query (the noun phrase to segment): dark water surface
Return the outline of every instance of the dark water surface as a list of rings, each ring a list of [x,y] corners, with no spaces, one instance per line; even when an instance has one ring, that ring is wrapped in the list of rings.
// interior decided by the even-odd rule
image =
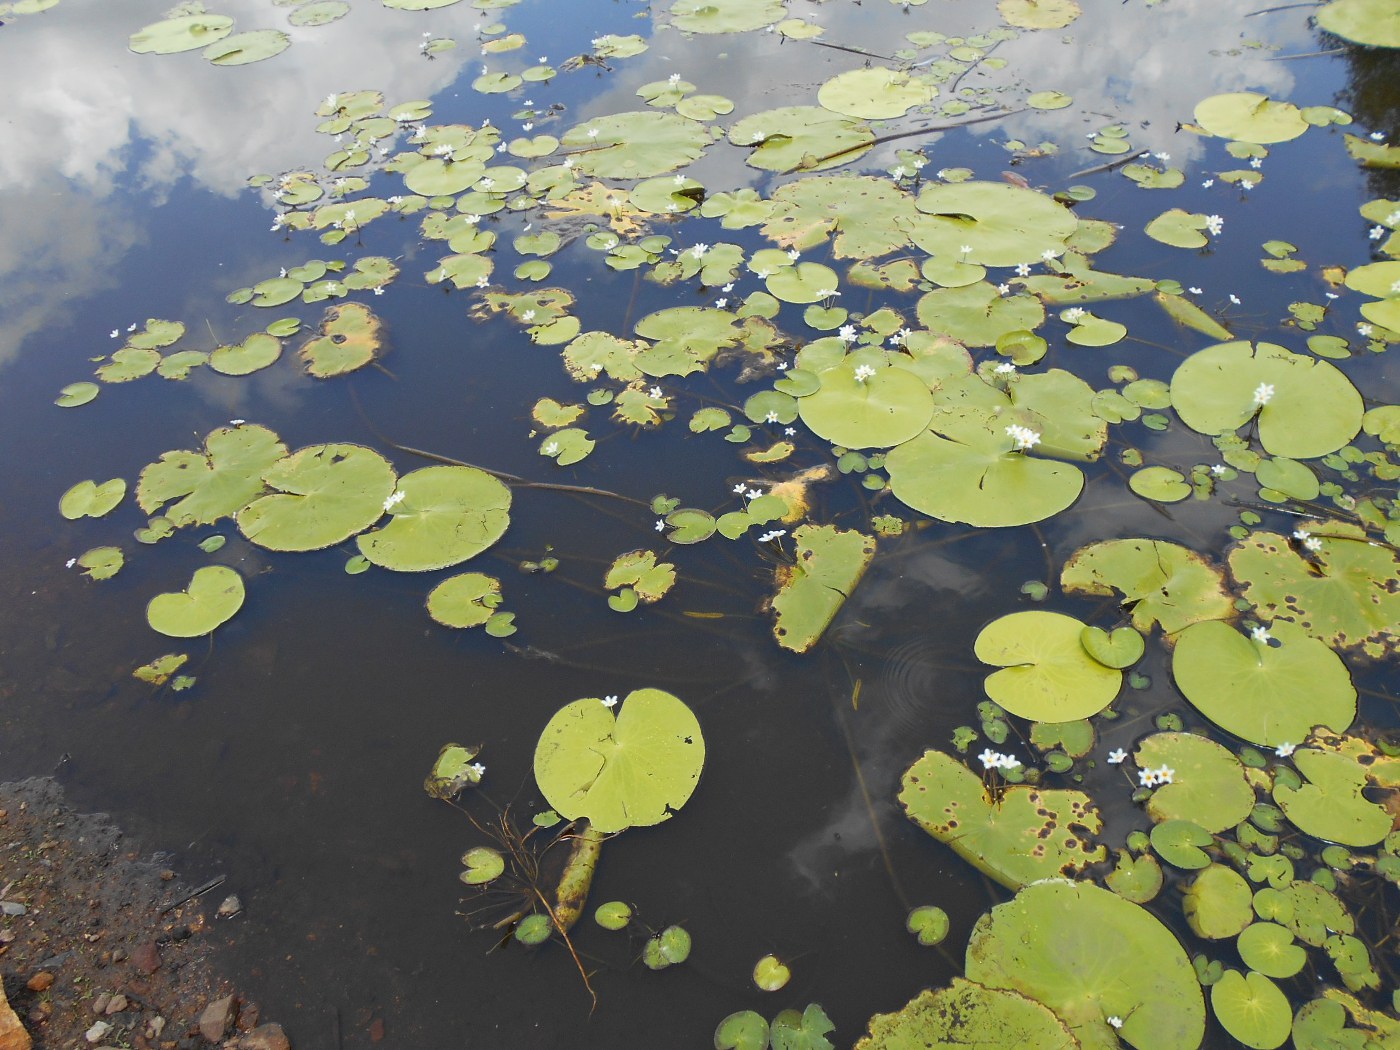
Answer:
[[[556,357],[505,320],[469,321],[470,295],[427,286],[420,277],[446,248],[418,241],[416,218],[385,217],[340,247],[271,232],[269,198],[244,186],[249,175],[318,164],[331,147],[312,111],[327,92],[378,88],[390,102],[433,97],[433,121],[509,124],[523,97],[566,107],[552,134],[596,114],[640,107],[631,92],[674,71],[737,102],[732,117],[809,100],[815,85],[861,58],[760,33],[685,39],[642,3],[532,1],[487,15],[463,4],[418,14],[362,0],[336,24],[297,31],[287,53],[247,68],[214,68],[197,55],[132,55],[126,37],[163,13],[159,2],[64,2],[0,26],[0,76],[7,98],[0,171],[0,777],[58,772],[77,805],[108,810],[194,870],[226,872],[248,911],[225,931],[252,977],[242,986],[308,1050],[333,1047],[337,1010],[346,1047],[369,1045],[368,1018],[383,1018],[389,1047],[702,1047],[726,1013],[821,1003],[848,1044],[870,1017],[952,977],[973,921],[1003,893],[903,819],[893,801],[900,773],[928,746],[944,746],[982,697],[972,641],[983,624],[1029,602],[1018,590],[1094,538],[1151,534],[1218,551],[1237,511],[1218,500],[1155,510],[1099,464],[1079,505],[1039,528],[981,532],[939,525],[887,544],[821,646],[802,658],[777,650],[759,606],[772,580],[762,550],[718,540],[677,552],[681,583],[659,606],[622,617],[608,611],[597,586],[616,553],[656,542],[645,508],[549,491],[517,491],[508,535],[470,567],[501,577],[521,631],[509,643],[433,625],[421,608],[429,583],[413,575],[343,573],[351,545],[315,554],[276,554],[248,544],[227,521],[144,547],[127,539],[145,520],[130,498],[106,519],[63,522],[57,499],[78,479],[123,477],[235,417],[269,426],[290,446],[350,440],[380,448],[402,472],[422,464],[379,438],[519,474],[722,510],[732,482],[752,475],[728,444],[689,435],[682,418],[652,434],[598,426],[599,450],[563,472],[536,455],[529,414],[537,397],[580,398]],[[1363,54],[1279,61],[1254,38],[1296,54],[1324,48],[1300,9],[1247,18],[1253,3],[1085,1],[1086,15],[1068,30],[1026,34],[997,51],[1025,81],[1075,95],[1076,107],[893,144],[848,169],[882,171],[898,146],[924,145],[936,166],[964,165],[989,179],[1009,165],[1008,137],[1061,142],[1062,154],[1016,167],[1036,186],[1093,185],[1086,213],[1136,231],[1166,206],[1223,214],[1227,233],[1204,255],[1129,236],[1102,257],[1101,269],[1175,277],[1235,321],[1239,336],[1271,338],[1290,301],[1321,297],[1315,271],[1274,277],[1257,266],[1262,241],[1284,237],[1311,263],[1367,261],[1359,204],[1396,188],[1354,166],[1328,128],[1272,148],[1257,190],[1199,186],[1211,171],[1238,166],[1215,141],[1176,131],[1203,96],[1243,88],[1356,113],[1356,133],[1397,131],[1396,62]],[[680,921],[696,939],[690,962],[655,975],[634,962],[642,942],[581,924],[578,945],[595,971],[596,1014],[563,948],[490,952],[493,936],[465,928],[458,856],[480,840],[458,813],[425,797],[419,782],[444,741],[485,741],[491,797],[528,815],[542,807],[529,771],[539,729],[564,702],[652,685],[677,693],[698,713],[710,750],[701,785],[679,817],[607,845],[590,900],[627,899],[653,928]],[[147,376],[67,412],[50,402],[117,345],[107,332],[153,316],[186,322],[185,346],[210,349],[293,313],[314,325],[321,305],[262,310],[226,303],[227,293],[308,259],[397,256],[403,275],[371,304],[390,332],[386,369],[317,383],[290,360],[244,379],[198,371],[184,384]],[[211,560],[195,544],[216,531],[230,540],[212,560],[236,566],[249,584],[243,611],[191,650],[195,689],[176,695],[132,680],[130,669],[175,647],[146,628],[143,605]],[[886,54],[906,31],[970,32],[996,24],[991,3],[792,2],[834,41]],[[573,288],[583,328],[620,333],[651,309],[706,302],[682,283],[667,289],[609,269],[579,241],[559,254],[547,285]],[[1152,303],[1138,299],[1098,310],[1130,327],[1129,341],[1064,361],[1098,386],[1119,362],[1163,380],[1190,349]],[[650,37],[647,54],[492,97],[470,90],[481,62],[510,69],[546,54],[556,66],[605,31]],[[1115,120],[1187,171],[1187,190],[1153,195],[1115,173],[1069,177],[1108,159],[1081,149],[1084,133]],[[1174,692],[1157,648],[1149,645],[1151,688],[1124,698],[1113,730],[1127,745]],[[721,145],[690,170],[711,191],[778,184]],[[1210,442],[1177,428],[1158,436],[1133,423],[1123,438],[1166,460],[1213,461]],[[946,954],[918,947],[901,929],[910,905],[938,903],[953,916]],[[67,559],[104,542],[123,545],[127,567],[100,585],[63,568]],[[476,55],[473,24],[498,18],[528,38],[523,58]],[[668,390],[736,405],[749,394],[728,373],[667,380]],[[1345,363],[1349,375],[1378,403],[1397,400],[1394,369],[1381,357]],[[860,488],[844,483],[820,492],[814,519],[863,524]],[[793,966],[789,988],[765,997],[747,979],[755,960],[771,951]],[[244,28],[285,24],[285,10],[257,0],[218,4]],[[693,218],[669,230],[678,246],[719,238],[716,224]],[[563,563],[554,576],[522,576],[513,567],[553,547]],[[425,29],[462,45],[429,62],[417,53]],[[1105,841],[1116,846],[1132,818],[1109,808]],[[501,213],[501,244],[527,220]],[[754,231],[724,231],[723,239],[759,247]]]

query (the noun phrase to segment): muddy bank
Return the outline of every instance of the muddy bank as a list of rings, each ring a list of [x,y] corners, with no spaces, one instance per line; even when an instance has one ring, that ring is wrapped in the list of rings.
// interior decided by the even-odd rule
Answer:
[[[237,921],[238,902],[220,885],[189,886],[169,864],[170,857],[145,854],[102,814],[78,814],[65,803],[62,788],[50,778],[0,784],[0,975],[13,1017],[7,1030],[0,1006],[0,1050],[70,1050],[81,1047],[192,1050],[220,1046],[233,1050],[289,1050],[291,1042],[280,1026],[261,1017],[257,1005],[242,998],[235,977],[220,972],[212,923]]]

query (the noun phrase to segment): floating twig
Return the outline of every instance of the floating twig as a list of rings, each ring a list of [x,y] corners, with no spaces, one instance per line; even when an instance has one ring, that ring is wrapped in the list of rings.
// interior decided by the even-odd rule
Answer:
[[[1119,166],[1130,162],[1149,153],[1148,148],[1141,148],[1104,163],[1086,168],[1072,173],[1067,177],[1071,179],[1084,177],[1088,175],[1110,171]]]

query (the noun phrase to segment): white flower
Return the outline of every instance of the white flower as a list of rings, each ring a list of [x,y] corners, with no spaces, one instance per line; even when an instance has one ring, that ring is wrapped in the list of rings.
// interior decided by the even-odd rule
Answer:
[[[1255,181],[1251,180],[1243,180],[1240,184],[1241,189],[1245,191],[1251,190],[1255,186]]]
[[[70,558],[65,562],[65,567],[70,569],[74,567],[77,563],[77,558]]]
[[[734,286],[734,282],[730,282],[723,286],[722,286],[721,290],[726,293],[731,292]]]
[[[714,306],[719,309],[724,309],[727,305],[728,300],[725,298],[719,298],[714,301]]]
[[[1307,536],[1301,540],[1303,547],[1310,552],[1317,552],[1321,550],[1323,545],[1320,538],[1313,536]]]
[[[672,85],[676,85],[680,83],[681,77],[679,73],[672,73],[668,78],[668,83]]]
[[[570,156],[566,156],[562,165],[567,170],[572,169],[574,165],[574,159]]]
[[[1275,392],[1275,387],[1271,384],[1261,382],[1254,392],[1253,396],[1255,404],[1262,407],[1268,403],[1272,398]]]
[[[480,180],[478,185],[483,189],[491,189],[494,185],[494,180],[489,177],[485,177]]]
[[[765,417],[765,422],[770,424],[778,422],[778,414],[774,411],[769,411]]]
[[[1384,227],[1380,226],[1373,226],[1369,231],[1369,238],[1372,240],[1378,240],[1385,235],[1386,231]]]
[[[110,338],[118,338],[120,334],[119,329],[113,329],[110,333]]]
[[[1364,337],[1368,337],[1372,335],[1373,329],[1371,325],[1367,323],[1358,323],[1356,327],[1358,334]]]
[[[817,293],[818,298],[822,298],[822,299],[839,296],[841,293],[835,288],[821,289]]]
[[[1041,435],[1033,430],[1013,423],[1005,428],[1005,433],[1013,438],[1017,450],[1026,450],[1032,448],[1041,441]]]
[[[1173,782],[1174,774],[1174,770],[1164,765],[1155,771],[1156,778],[1156,782],[1161,785],[1169,784]]]
[[[903,166],[897,166],[891,170],[891,176],[897,180],[901,179],[905,176],[906,172]]]
[[[333,108],[337,106],[338,100],[338,96],[334,93],[327,95],[324,101],[324,105]]]
[[[599,134],[599,129],[595,127],[596,128],[590,128],[588,132],[588,137],[593,138],[597,138]]]
[[[1227,472],[1227,467],[1223,464],[1215,464],[1210,468],[1213,475],[1217,477],[1223,476]]]
[[[790,250],[786,253],[790,261],[795,262],[800,256],[801,252],[794,248]]]
[[[649,396],[654,399],[661,399],[665,396],[662,390],[659,386],[652,386],[649,390]]]
[[[1170,154],[1166,152],[1159,152],[1154,154],[1154,157],[1163,163],[1170,161]]]
[[[384,500],[383,509],[386,512],[390,511],[392,507],[404,500],[405,494],[401,491],[396,491]]]
[[[764,268],[755,271],[755,275],[759,280],[764,280],[772,275],[772,271]]]
[[[1369,137],[1374,141],[1378,142],[1383,141],[1385,137],[1384,132],[1372,132]]]
[[[1026,263],[1021,263],[1016,266],[1015,271],[1018,276],[1025,277],[1030,274],[1030,265]]]
[[[244,424],[246,420],[239,418],[237,419],[231,419],[228,423],[232,426],[240,426]]]
[[[1233,293],[1230,293],[1228,297],[1232,304],[1239,305],[1242,303],[1239,297]]]
[[[1121,1018],[1117,1016],[1111,1016],[1106,1019],[1108,1024],[1114,1028],[1117,1029],[1122,1027],[1123,1022]]]
[[[550,457],[557,455],[559,451],[559,446],[558,442],[552,440],[545,445],[542,450],[543,454]]]
[[[527,122],[522,123],[522,130],[526,132],[532,131],[534,126],[533,122]]]
[[[1149,769],[1141,769],[1139,773],[1140,786],[1147,787],[1154,787],[1157,783],[1157,771]]]
[[[1296,748],[1295,744],[1288,742],[1284,742],[1275,749],[1275,752],[1278,757],[1288,757],[1292,755]]]
[[[765,533],[759,537],[758,543],[766,543],[777,539],[787,534],[785,529],[779,529]]]
[[[760,131],[752,132],[751,144],[758,144],[764,142],[766,139],[766,133]]]
[[[126,331],[129,333],[133,332],[138,328],[137,324],[133,322],[127,327]]]
[[[783,372],[787,371],[789,367],[789,362],[783,361],[778,363],[776,367],[778,371]]]
[[[1188,288],[1188,292],[1194,295],[1198,295],[1203,294],[1203,290],[1200,287],[1192,286]]]
[[[864,383],[867,378],[875,376],[875,370],[872,366],[866,365],[859,365],[854,372],[854,378],[857,383]]]
[[[1056,254],[1053,249],[1046,249],[1041,255],[1041,259],[1047,262],[1052,261],[1056,258]]]
[[[762,494],[760,490],[754,489],[748,489],[745,494],[748,499],[753,500],[759,498]]]
[[[373,288],[373,295],[379,296],[384,294],[384,290],[383,286],[377,286]]]
[[[1384,220],[1387,225],[1392,226],[1400,225],[1400,209],[1391,212]]]
[[[666,212],[671,213],[677,212],[679,210],[677,205],[673,202],[666,205]]]
[[[1062,319],[1071,324],[1077,323],[1087,312],[1082,308],[1078,307],[1074,307],[1065,311]]]
[[[1000,295],[1005,295],[1009,294],[1011,290],[1009,284],[1005,283],[997,284],[997,290]]]
[[[481,216],[474,213],[468,213],[463,216],[465,222],[470,225],[474,225],[480,222]]]
[[[978,756],[985,769],[995,768],[999,766],[1001,756],[997,753],[988,748]]]
[[[475,283],[476,287],[483,288],[488,287],[489,283],[488,277],[482,274]]]
[[[1206,227],[1212,236],[1218,236],[1223,228],[1223,219],[1221,216],[1212,214],[1206,218]]]
[[[1202,182],[1202,188],[1209,188],[1213,186],[1214,180],[1212,179],[1207,179]]]
[[[603,705],[610,708],[616,706],[619,701],[618,695],[607,695],[602,700]]]
[[[522,321],[527,322],[533,321],[536,315],[536,311],[533,309],[523,311],[522,317]]]
[[[784,434],[787,436],[793,436],[797,433],[794,427],[789,426],[784,428]]]
[[[475,774],[478,779],[484,775],[486,768],[484,765],[478,762],[469,767]]]
[[[701,259],[709,249],[709,245],[704,243],[698,243],[689,250],[689,254],[693,255],[697,259]]]
[[[960,246],[960,250],[961,254],[969,254],[973,251],[973,247],[970,245],[964,245],[966,244]]]
[[[1016,365],[1006,362],[1004,362],[997,365],[994,370],[995,375],[1009,376],[1016,374]]]
[[[733,487],[732,491],[736,494],[743,495],[747,489],[746,483],[740,482]]]
[[[660,532],[664,531],[665,527],[665,523],[663,519],[657,519],[654,527],[656,531]]]
[[[344,214],[343,221],[346,223],[353,223],[355,220],[355,211],[352,209],[348,209]]]
[[[1109,753],[1106,760],[1110,764],[1117,765],[1122,763],[1127,757],[1127,752],[1121,748]]]
[[[1263,643],[1267,644],[1272,638],[1271,634],[1263,625],[1254,627],[1251,631],[1251,637],[1257,642]]]
[[[1262,167],[1262,160],[1257,157],[1250,159],[1250,166],[1254,169],[1258,169]]]
[[[847,324],[840,327],[838,331],[838,338],[847,343],[853,343],[857,337],[857,331],[855,326],[851,324]],[[117,334],[114,331],[113,336]]]

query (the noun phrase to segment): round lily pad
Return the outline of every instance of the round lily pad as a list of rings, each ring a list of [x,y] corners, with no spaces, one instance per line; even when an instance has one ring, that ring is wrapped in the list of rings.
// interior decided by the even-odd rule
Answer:
[[[1007,25],[1029,29],[1052,29],[1066,27],[1083,12],[1076,0],[998,0],[998,10]]]
[[[761,1015],[750,1009],[731,1014],[722,1020],[716,1030],[714,1037],[715,1050],[765,1050],[769,1045],[769,1037],[770,1031],[768,1023]]]
[[[688,32],[707,34],[744,32],[762,28],[784,17],[786,10],[782,0],[675,0],[670,10],[673,25]]]
[[[910,110],[931,100],[938,90],[931,82],[904,71],[881,66],[874,66],[844,72],[825,82],[818,90],[818,100],[824,108],[846,116],[868,119],[890,119],[900,117]]]
[[[541,944],[549,938],[552,932],[553,926],[548,916],[536,913],[532,913],[522,919],[517,925],[514,932],[515,939],[523,944],[530,946]]]
[[[1269,629],[1277,645],[1253,638],[1218,620],[1194,624],[1181,633],[1173,654],[1172,673],[1183,694],[1201,713],[1223,728],[1255,744],[1271,747],[1304,740],[1315,725],[1323,725],[1342,733],[1356,715],[1356,692],[1345,665],[1331,649],[1292,624],[1277,620]]]
[[[481,573],[473,572],[449,577],[433,588],[426,600],[429,615],[436,621],[450,627],[465,628],[482,625],[492,616],[501,599],[499,580]]]
[[[296,7],[288,16],[289,24],[309,27],[324,25],[337,20],[350,12],[350,4],[345,0],[313,0],[309,3],[303,3]]]
[[[261,476],[288,453],[275,433],[260,425],[247,424],[214,429],[206,438],[204,452],[179,450],[168,452],[142,470],[137,487],[137,503],[148,515],[159,509],[174,525],[211,524],[222,517],[231,516],[267,490]]]
[[[621,901],[609,901],[599,906],[594,913],[595,922],[604,929],[615,931],[625,929],[630,922],[633,914],[631,906]]]
[[[1211,864],[1200,871],[1187,888],[1183,899],[1184,915],[1193,932],[1206,939],[1218,940],[1236,936],[1253,921],[1252,892],[1244,878],[1232,868],[1219,864]]]
[[[1004,668],[990,675],[983,685],[989,697],[1014,715],[1036,720],[1060,722],[1089,717],[1113,702],[1121,686],[1122,672],[1104,665],[1087,654],[1080,640],[1084,625],[1072,617],[1039,609],[1008,614],[984,627],[974,644],[978,660]]]
[[[949,989],[925,990],[895,1013],[874,1015],[870,1020],[868,1034],[858,1041],[854,1050],[923,1050],[928,1047],[943,1050],[1020,1047],[1042,1050],[1078,1050],[1080,1043],[1051,1010],[1020,992],[988,987],[955,976]]]
[[[505,871],[505,859],[499,851],[490,847],[478,846],[467,851],[461,858],[465,870],[460,875],[461,881],[469,885],[483,885],[497,879]]]
[[[536,747],[534,766],[536,781],[549,804],[566,819],[587,818],[598,832],[611,833],[630,827],[652,825],[665,820],[685,804],[697,784],[704,761],[705,746],[698,722],[688,707],[672,694],[651,687],[632,691],[622,703],[618,715],[596,699],[581,699],[565,706],[549,720]]]
[[[384,502],[394,490],[394,472],[385,458],[367,447],[350,444],[322,444],[301,449],[267,469],[262,480],[273,492],[257,499],[237,513],[236,521],[244,536],[263,547],[284,551],[318,550],[340,543],[366,528],[381,516]]]
[[[77,565],[83,568],[87,576],[94,580],[103,580],[111,578],[119,572],[124,563],[124,554],[120,548],[112,546],[100,546],[86,551],[77,558]]]
[[[731,144],[754,147],[746,162],[752,167],[778,172],[797,170],[812,171],[851,163],[870,151],[876,136],[864,122],[813,106],[790,106],[761,112],[741,119],[730,127],[728,134]]]
[[[1150,835],[1151,846],[1156,853],[1169,864],[1184,870],[1195,870],[1207,867],[1212,861],[1202,847],[1213,845],[1215,839],[1210,832],[1189,820],[1171,819],[1153,826]]]
[[[752,976],[755,985],[762,991],[777,991],[786,986],[791,976],[790,969],[774,956],[770,954],[763,957],[755,965]]]
[[[1086,626],[1081,633],[1081,643],[1089,656],[1106,667],[1124,669],[1138,662],[1145,652],[1145,641],[1142,635],[1131,627],[1118,628],[1111,633],[1094,626]]]
[[[100,391],[100,384],[89,382],[75,382],[62,388],[59,396],[54,403],[60,407],[78,407],[92,401]]]
[[[1229,1034],[1245,1046],[1262,1050],[1273,1050],[1287,1041],[1292,1025],[1292,1011],[1286,996],[1269,977],[1253,971],[1243,974],[1236,970],[1227,970],[1221,979],[1211,986],[1211,1005],[1216,1017]]]
[[[84,517],[103,517],[121,503],[127,491],[127,484],[124,479],[115,478],[100,484],[90,480],[81,481],[68,489],[59,500],[59,513],[66,519],[73,520]]]
[[[1157,788],[1146,804],[1154,821],[1189,820],[1211,832],[1220,832],[1245,820],[1255,805],[1255,793],[1238,758],[1226,748],[1203,736],[1181,732],[1164,732],[1150,735],[1141,742],[1134,757],[1139,769],[1166,767],[1172,771],[1171,781]]]
[[[978,920],[968,945],[965,971],[969,979],[991,987],[1017,991],[1047,1006],[1088,1049],[1118,1047],[1120,1037],[1131,1045],[1162,1050],[1196,1050],[1204,1034],[1204,1003],[1197,977],[1177,938],[1148,911],[1092,884],[1051,880],[1024,887],[1011,901],[997,906]],[[1110,1016],[1122,1019],[1122,1028],[1116,1030],[1106,1022]]]
[[[1364,408],[1360,394],[1345,375],[1329,362],[1304,354],[1295,354],[1275,344],[1238,341],[1213,345],[1192,355],[1178,367],[1171,384],[1171,403],[1185,423],[1202,434],[1214,435],[1230,433],[1258,414],[1259,440],[1270,454],[1295,459],[1315,458],[1336,451],[1352,439],[1360,429]]]
[[[606,178],[637,179],[660,175],[673,171],[699,158],[711,140],[706,124],[671,113],[651,110],[611,114],[597,117],[569,130],[560,140],[564,148],[572,153],[577,169],[586,174]]]
[[[1303,134],[1309,126],[1297,108],[1290,103],[1277,101],[1255,92],[1234,92],[1214,95],[1199,102],[1195,108],[1195,117],[1198,124],[1211,134],[1238,141],[1263,144],[1290,140]]]
[[[208,364],[213,370],[222,374],[236,376],[246,375],[272,365],[280,356],[282,347],[279,339],[263,331],[251,335],[240,344],[218,347],[208,355]]]
[[[1308,781],[1297,788],[1281,782],[1274,786],[1274,798],[1290,820],[1306,833],[1327,841],[1352,846],[1370,846],[1381,842],[1392,831],[1393,821],[1387,809],[1365,798],[1361,792],[1367,785],[1367,767],[1360,764],[1355,756],[1338,751],[1310,747],[1297,749],[1292,756],[1295,767]]]
[[[147,620],[154,630],[171,637],[198,637],[209,633],[232,617],[242,606],[246,594],[242,578],[234,569],[223,566],[205,566],[195,571],[186,591],[160,594],[150,600],[147,607]]]
[[[848,448],[892,447],[907,441],[924,431],[933,414],[934,402],[927,385],[912,372],[883,364],[865,363],[865,356],[857,353],[839,364],[818,373],[821,388],[797,401],[798,411],[804,423],[820,437]]]
[[[291,36],[279,30],[266,29],[245,32],[226,37],[206,47],[202,56],[215,65],[231,66],[248,64],[273,57],[286,49],[291,43]]]
[[[322,323],[321,334],[304,344],[299,353],[308,374],[321,378],[344,374],[367,365],[376,358],[381,342],[381,322],[367,307],[357,303],[346,303],[328,309]]]
[[[201,48],[224,38],[231,32],[235,20],[227,16],[206,13],[178,16],[147,25],[129,37],[129,49],[137,53],[170,54]]]
[[[1392,0],[1333,0],[1318,9],[1314,15],[1318,27],[1337,36],[1361,44],[1376,47],[1400,48],[1400,18]]]
[[[929,183],[920,193],[915,204],[923,216],[910,226],[913,243],[934,256],[954,256],[964,261],[990,266],[1008,266],[1038,262],[1047,250],[1058,256],[1066,250],[1065,242],[1079,224],[1073,212],[1044,193],[999,182],[970,181],[959,183]]]
[[[495,543],[508,528],[511,492],[502,482],[478,468],[462,466],[433,466],[414,471],[399,478],[396,492],[405,498],[388,504],[387,509],[393,518],[383,527],[357,537],[358,548],[373,564],[399,571],[428,571],[452,566],[475,556]]]
[[[1095,594],[1122,593],[1121,606],[1131,611],[1133,622],[1140,631],[1148,631],[1157,623],[1170,636],[1197,620],[1228,619],[1235,610],[1225,589],[1223,573],[1194,550],[1166,541],[1133,538],[1103,541],[1080,548],[1065,564],[1060,581],[1065,591]]]
[[[946,938],[949,931],[949,917],[943,909],[935,906],[927,905],[913,908],[906,921],[906,929],[915,936],[921,945],[929,946],[937,944]]]
[[[1285,927],[1273,922],[1256,921],[1241,932],[1237,940],[1237,948],[1242,959],[1251,969],[1273,978],[1286,979],[1298,973],[1307,962],[1307,951],[1296,943],[1294,937]]]

